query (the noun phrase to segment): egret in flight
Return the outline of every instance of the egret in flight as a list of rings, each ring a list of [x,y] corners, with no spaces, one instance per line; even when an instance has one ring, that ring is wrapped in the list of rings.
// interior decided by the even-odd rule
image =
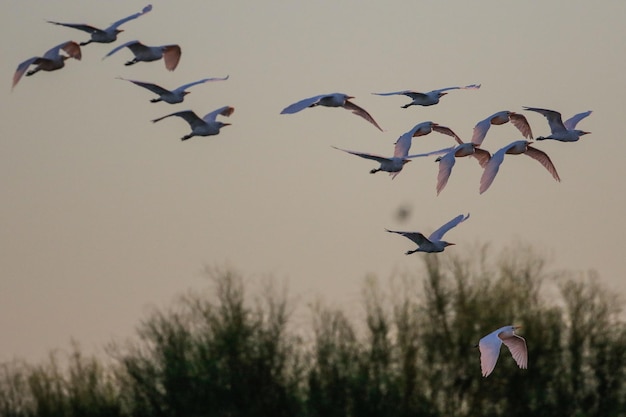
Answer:
[[[399,234],[409,239],[418,245],[418,249],[406,251],[406,256],[407,255],[417,252],[425,252],[430,253],[443,252],[446,247],[452,245],[456,244],[442,240],[445,233],[470,217],[468,212],[467,216],[462,215],[462,214],[454,218],[435,231],[427,238],[420,232],[414,232],[394,231],[386,229],[389,232]]]
[[[138,62],[149,62],[163,59],[166,67],[169,71],[173,71],[177,67],[181,54],[181,49],[179,45],[174,44],[159,46],[147,46],[136,40],[133,40],[119,46],[110,51],[103,59],[112,55],[121,49],[128,47],[134,55],[133,59],[125,63],[126,66],[132,65]]]
[[[528,357],[526,342],[524,338],[514,333],[521,326],[515,326],[509,325],[496,330],[480,339],[478,346],[480,353],[481,368],[483,377],[489,376],[495,368],[500,352],[501,346],[504,342],[518,366],[522,369],[527,369]]]
[[[195,136],[206,136],[217,135],[222,127],[231,125],[230,124],[215,120],[218,115],[229,116],[234,112],[234,107],[229,106],[225,106],[207,114],[201,118],[199,117],[192,110],[181,111],[166,115],[151,121],[155,123],[168,117],[175,116],[181,117],[183,119],[190,125],[192,132],[182,137],[181,140],[183,141]]]
[[[525,107],[525,110],[532,111],[539,113],[546,117],[551,131],[551,135],[537,137],[536,140],[540,140],[551,139],[563,142],[574,142],[579,140],[581,136],[588,134],[591,132],[575,129],[578,122],[590,115],[593,111],[588,111],[576,114],[564,122],[563,123],[561,113],[551,110],[529,107]]]
[[[427,106],[438,104],[440,100],[440,98],[447,94],[447,91],[458,89],[476,89],[480,88],[481,84],[470,84],[472,85],[450,87],[434,90],[427,92],[420,92],[412,90],[407,90],[385,93],[372,93],[372,94],[381,96],[400,95],[405,95],[412,99],[413,101],[400,107],[407,108],[414,105]]]

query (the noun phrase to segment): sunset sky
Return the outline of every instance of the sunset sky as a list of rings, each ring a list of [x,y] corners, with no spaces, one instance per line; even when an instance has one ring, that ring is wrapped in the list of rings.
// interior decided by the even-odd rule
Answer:
[[[2,35],[0,157],[0,362],[17,356],[38,360],[55,348],[67,348],[72,337],[89,352],[132,336],[137,325],[155,307],[168,306],[179,293],[207,286],[205,267],[231,267],[245,275],[252,287],[270,275],[285,283],[302,304],[317,296],[355,306],[365,277],[372,274],[384,280],[395,273],[417,270],[426,254],[403,255],[415,245],[405,238],[385,232],[385,228],[429,232],[463,212],[472,216],[445,236],[456,244],[445,251],[468,254],[472,246],[487,243],[494,253],[519,241],[546,255],[551,270],[596,271],[607,286],[623,293],[626,289],[626,221],[626,178],[623,95],[626,90],[626,2],[559,0],[541,2],[445,1],[154,1],[151,13],[124,24],[116,43],[85,45],[81,61],[68,60],[64,69],[23,78],[11,92],[11,80],[18,64],[66,40],[87,41],[88,33],[45,23],[49,20],[104,26],[142,9],[148,1],[5,1],[0,4]],[[368,174],[378,163],[340,152],[331,146],[391,156],[395,139],[418,123],[430,120],[449,127],[469,142],[475,123],[502,109],[524,113],[537,137],[550,134],[543,116],[522,110],[524,105],[561,111],[565,119],[586,109],[594,112],[577,126],[592,133],[575,143],[536,142],[553,160],[562,181],[558,184],[540,164],[524,155],[507,155],[491,188],[479,196],[480,167],[472,157],[458,160],[446,188],[436,196],[437,165],[432,157],[412,161],[393,181],[386,173]],[[168,118],[154,125],[150,120],[175,111],[191,109],[201,116],[227,104],[236,108],[219,135],[179,141],[191,128],[180,118]],[[123,66],[133,56],[127,48],[102,61],[111,49],[135,38],[148,45],[179,44],[183,54],[177,70],[168,73],[162,61]],[[307,97],[335,91],[354,95],[353,102],[367,109],[386,132],[343,109],[315,108],[281,116],[283,107]],[[170,88],[203,78],[229,76],[227,81],[193,86],[183,104],[149,103],[154,94],[115,77],[151,82]],[[401,108],[409,98],[370,94],[409,89],[422,91],[478,83],[481,89],[450,91],[437,106]],[[522,136],[511,124],[491,127],[482,147],[493,152]],[[434,133],[413,140],[412,154],[454,145],[452,138]],[[406,220],[397,217],[400,209],[408,210]]]

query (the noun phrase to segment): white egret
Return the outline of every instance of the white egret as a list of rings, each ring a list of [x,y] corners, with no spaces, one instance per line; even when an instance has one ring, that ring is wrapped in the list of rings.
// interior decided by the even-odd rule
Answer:
[[[73,41],[67,41],[56,46],[47,51],[42,57],[33,57],[26,60],[19,64],[13,77],[12,88],[14,88],[24,74],[26,72],[26,76],[30,76],[42,70],[45,71],[53,71],[63,68],[65,65],[64,61],[71,57],[80,60],[82,55],[80,45]],[[28,68],[32,65],[36,65],[35,68],[27,72]],[[65,54],[61,54],[62,50]]]
[[[118,77],[118,79],[128,81],[134,84],[147,89],[160,96],[149,101],[153,103],[163,101],[170,104],[183,103],[185,95],[191,93],[185,90],[195,85],[208,82],[217,81],[222,81],[226,80],[230,77],[228,76],[221,78],[216,77],[208,78],[185,84],[173,90],[168,90],[158,85],[151,83],[139,81]]]
[[[427,238],[421,232],[415,232],[393,231],[386,228],[387,232],[399,234],[409,239],[418,245],[418,249],[407,251],[406,254],[407,255],[417,252],[426,252],[428,253],[443,252],[445,247],[456,244],[441,240],[446,232],[458,225],[460,223],[468,219],[470,215],[465,216],[462,214],[454,218],[435,231]]]
[[[544,152],[529,145],[532,143],[525,140],[519,140],[513,142],[494,153],[485,168],[480,181],[480,187],[479,191],[481,194],[485,192],[492,183],[506,154],[524,154],[536,160],[550,172],[556,181],[561,181],[557,171],[548,155]]]
[[[527,369],[528,357],[527,348],[525,339],[514,332],[521,326],[513,326],[509,325],[501,328],[481,338],[478,345],[480,352],[480,356],[482,376],[486,377],[490,375],[495,367],[499,356],[502,343],[506,345],[519,368],[523,369]]]
[[[551,131],[551,135],[537,137],[536,140],[540,140],[551,139],[563,142],[574,142],[579,140],[581,136],[591,133],[591,132],[575,129],[579,121],[590,115],[593,111],[588,111],[576,114],[564,122],[563,123],[561,113],[556,111],[538,108],[525,107],[525,110],[532,111],[539,113],[546,117]]]
[[[510,121],[522,134],[526,138],[532,140],[533,137],[530,125],[524,115],[510,111],[505,110],[493,114],[485,119],[480,121],[475,125],[471,142],[476,144],[481,145],[491,125],[501,125]]]
[[[117,40],[117,35],[124,30],[118,29],[122,24],[135,19],[151,11],[152,9],[152,5],[147,5],[142,11],[128,16],[113,23],[108,27],[104,29],[100,29],[86,24],[82,24],[64,23],[52,21],[47,21],[50,23],[80,30],[90,33],[91,37],[88,41],[79,43],[82,46],[86,45],[92,42],[101,43],[110,43]]]
[[[324,94],[304,99],[290,105],[283,109],[280,114],[293,114],[310,107],[322,106],[329,107],[342,107],[363,118],[374,125],[380,130],[384,131],[367,111],[350,101],[349,100],[355,97],[342,93],[333,93],[331,94]]]
[[[234,112],[234,107],[229,106],[225,106],[207,114],[201,118],[196,115],[193,111],[189,110],[176,112],[153,120],[151,121],[154,123],[171,116],[177,116],[182,118],[191,126],[192,132],[182,137],[181,140],[183,141],[195,136],[206,136],[217,135],[222,127],[231,125],[230,123],[226,123],[216,120],[218,115],[229,116]]]
[[[136,40],[132,40],[115,48],[103,57],[103,59],[108,57],[120,50],[126,47],[129,48],[134,55],[133,59],[125,63],[126,66],[132,65],[138,62],[149,62],[164,59],[165,66],[169,71],[173,71],[177,66],[179,62],[181,54],[181,49],[179,45],[174,44],[159,46],[147,46]]]
[[[372,94],[381,96],[400,95],[404,95],[409,97],[414,101],[400,107],[407,108],[414,105],[427,106],[438,104],[440,100],[440,98],[447,94],[447,90],[464,89],[476,89],[480,88],[481,84],[471,84],[473,85],[449,87],[430,91],[425,93],[412,90],[407,90],[385,93],[372,93]]]

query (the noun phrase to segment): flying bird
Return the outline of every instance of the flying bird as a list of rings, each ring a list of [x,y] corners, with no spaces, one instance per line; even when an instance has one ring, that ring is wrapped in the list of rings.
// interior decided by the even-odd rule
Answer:
[[[128,81],[134,84],[147,89],[160,96],[149,101],[153,103],[163,101],[170,104],[183,103],[185,95],[191,93],[185,90],[195,85],[207,82],[216,81],[222,81],[227,80],[229,76],[221,78],[214,77],[202,79],[197,81],[185,84],[173,90],[168,90],[158,85],[151,83],[139,81],[118,77],[118,79]]]
[[[108,57],[120,50],[126,47],[129,48],[134,55],[133,59],[125,63],[126,66],[132,65],[138,62],[149,62],[158,60],[164,58],[165,66],[169,71],[173,71],[177,67],[181,54],[181,49],[179,45],[174,44],[159,46],[147,46],[136,40],[133,40],[119,46],[110,51],[103,59]]]
[[[550,172],[556,181],[560,181],[557,171],[549,157],[545,152],[530,146],[531,142],[524,140],[519,140],[513,142],[494,153],[484,169],[480,182],[480,194],[484,193],[490,186],[495,178],[505,154],[524,154],[536,160]]]
[[[64,23],[52,21],[47,21],[50,23],[80,30],[87,32],[91,34],[90,40],[80,43],[81,47],[92,42],[101,43],[110,43],[117,40],[117,35],[124,30],[118,29],[122,24],[135,19],[151,11],[152,9],[152,5],[147,5],[142,11],[126,17],[115,22],[105,29],[101,29],[85,24]]]
[[[380,163],[380,167],[370,170],[370,175],[380,171],[389,172],[392,177],[392,179],[400,173],[406,163],[410,162],[414,158],[427,156],[444,153],[454,148],[447,148],[422,154],[408,155],[408,148],[406,152],[398,146],[395,147],[394,156],[390,157],[386,157],[374,154],[354,151],[338,148],[333,146],[333,148],[367,159],[373,160]]]
[[[437,158],[435,162],[439,162],[439,168],[436,189],[438,196],[443,189],[447,184],[453,168],[456,162],[456,158],[460,157],[471,156],[475,157],[478,161],[481,167],[485,168],[491,157],[490,153],[483,149],[479,148],[479,144],[471,143],[462,143],[452,149],[444,155]]]
[[[400,107],[407,108],[414,105],[427,106],[438,104],[441,97],[449,93],[445,91],[459,89],[479,89],[481,85],[479,84],[470,84],[472,85],[450,87],[434,90],[425,93],[412,90],[407,90],[385,93],[372,93],[372,94],[381,96],[400,95],[404,95],[410,97],[413,101]]]
[[[490,375],[495,367],[499,356],[502,343],[506,345],[519,368],[523,369],[527,369],[528,357],[526,342],[524,338],[516,334],[515,331],[518,327],[509,325],[501,328],[481,338],[477,346],[480,351],[480,356],[482,376],[486,377]]]
[[[397,233],[409,239],[418,245],[418,249],[407,251],[406,254],[407,255],[417,252],[425,252],[429,253],[444,252],[445,247],[456,244],[441,240],[446,232],[458,225],[460,223],[468,219],[470,215],[465,216],[462,214],[454,218],[435,231],[427,238],[421,232],[409,232],[386,230],[391,233]]]
[[[191,126],[192,132],[182,137],[181,140],[183,141],[195,136],[206,136],[217,135],[222,127],[231,125],[230,123],[226,123],[216,120],[218,115],[229,116],[234,112],[234,107],[229,106],[225,106],[207,114],[201,118],[196,115],[193,111],[189,110],[177,112],[152,120],[153,124],[170,116],[177,116],[182,118]]]
[[[32,57],[19,64],[13,77],[12,88],[14,88],[24,74],[26,72],[26,76],[30,76],[42,70],[45,71],[53,71],[63,68],[65,65],[64,61],[69,58],[73,58],[80,60],[82,56],[80,45],[73,41],[67,41],[56,46],[47,51],[42,57]],[[35,68],[27,72],[28,68],[32,65],[36,65]],[[62,50],[64,54],[61,53]]]
[[[476,144],[481,145],[491,125],[501,125],[510,121],[522,134],[526,138],[532,140],[533,137],[530,125],[524,115],[510,111],[505,110],[496,113],[480,121],[475,125],[471,142]]]
[[[460,145],[464,142],[449,128],[430,121],[426,121],[418,124],[400,136],[396,142],[396,148],[401,147],[407,154],[412,144],[412,138],[427,135],[434,131],[440,133],[453,137]]]
[[[304,99],[288,106],[282,110],[280,114],[293,114],[310,107],[322,106],[329,107],[342,107],[363,118],[374,125],[380,130],[384,131],[367,111],[349,100],[355,97],[340,93],[333,93],[331,94],[324,94]]]
[[[575,129],[578,122],[590,115],[593,111],[588,111],[576,114],[564,122],[563,123],[561,113],[556,111],[538,108],[525,107],[524,110],[533,111],[539,113],[546,117],[551,131],[550,135],[545,137],[541,136],[536,138],[536,140],[540,140],[551,139],[563,142],[574,142],[579,140],[581,136],[591,133],[591,132]]]

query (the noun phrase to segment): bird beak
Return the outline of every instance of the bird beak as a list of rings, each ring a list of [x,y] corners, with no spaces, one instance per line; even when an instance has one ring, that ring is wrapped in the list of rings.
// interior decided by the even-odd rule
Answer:
[[[233,124],[229,123],[223,123],[222,127],[223,126],[229,126]]]
[[[580,134],[583,135],[589,134],[592,132],[584,131]]]
[[[448,245],[457,245],[454,243],[448,243]]]
[[[440,95],[441,96],[448,94],[447,92],[441,92]]]

